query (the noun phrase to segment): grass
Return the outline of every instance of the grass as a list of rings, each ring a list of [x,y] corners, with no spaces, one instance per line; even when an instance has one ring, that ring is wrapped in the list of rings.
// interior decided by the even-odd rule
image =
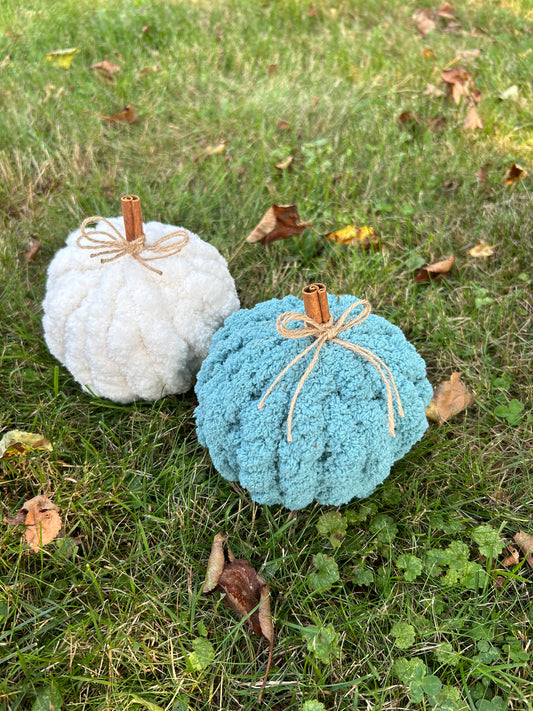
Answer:
[[[201,588],[213,535],[224,531],[235,554],[250,561],[271,585],[277,638],[264,706],[270,709],[339,709],[419,709],[490,711],[531,709],[532,572],[525,563],[504,569],[497,542],[508,544],[519,528],[532,533],[531,381],[531,179],[506,187],[502,177],[514,161],[531,172],[533,14],[526,0],[453,3],[460,31],[444,32],[445,20],[422,40],[410,16],[425,2],[264,2],[142,2],[5,0],[0,25],[0,324],[0,428],[42,432],[55,444],[53,453],[3,460],[0,472],[4,515],[13,515],[29,497],[46,492],[62,510],[65,537],[34,554],[25,547],[19,527],[2,526],[0,556],[0,708],[10,711],[52,707],[91,711],[138,709],[255,709],[268,652],[222,604],[218,596],[203,598]],[[340,507],[341,545],[321,532],[328,509],[317,505],[296,513],[255,505],[246,493],[221,479],[194,437],[194,393],[124,406],[89,398],[48,352],[41,333],[41,307],[48,264],[67,236],[88,214],[117,215],[120,194],[140,193],[146,217],[189,227],[230,258],[271,203],[297,203],[303,219],[314,220],[315,230],[284,242],[242,248],[230,263],[243,307],[298,291],[309,281],[325,281],[330,291],[368,297],[376,311],[401,326],[427,362],[429,379],[435,385],[457,369],[476,396],[476,405],[444,426],[433,426],[370,498]],[[482,49],[480,57],[461,59],[481,91],[482,131],[463,131],[466,105],[423,95],[428,82],[440,86],[440,71],[464,50]],[[330,243],[319,236],[346,224],[372,224],[381,233],[382,249],[374,254]],[[450,280],[415,284],[415,266],[452,254],[457,258]],[[446,119],[441,131],[396,121],[405,110]],[[320,553],[337,562],[338,574],[321,586],[312,581]],[[112,115],[130,102],[141,119],[134,125],[110,125],[96,114]],[[45,61],[46,52],[69,47],[80,49],[68,71]],[[105,58],[122,66],[113,85],[106,85],[90,66]],[[515,398],[526,406],[513,425],[496,412]],[[469,258],[468,251],[480,238],[496,247],[487,260]],[[26,266],[22,252],[34,237],[43,242],[36,259]],[[226,140],[225,153],[203,157],[204,150]],[[512,85],[518,86],[518,98],[497,98]],[[274,165],[292,155],[292,168],[281,172]],[[484,534],[492,540],[493,556],[478,542]],[[476,174],[487,163],[486,185]]]

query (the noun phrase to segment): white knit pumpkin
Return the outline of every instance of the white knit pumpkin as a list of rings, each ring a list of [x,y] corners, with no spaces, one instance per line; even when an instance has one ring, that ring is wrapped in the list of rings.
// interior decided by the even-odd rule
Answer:
[[[124,403],[139,399],[154,400],[168,394],[185,392],[192,386],[194,378],[208,351],[212,336],[230,314],[239,308],[239,300],[225,260],[215,248],[187,230],[188,242],[179,253],[159,259],[155,264],[162,274],[154,273],[128,253],[106,264],[75,244],[80,236],[79,228],[68,236],[67,245],[56,254],[48,269],[47,288],[43,304],[43,323],[45,340],[52,354],[66,367],[85,390],[97,396]],[[157,222],[143,224],[146,247],[178,228]],[[109,223],[124,235],[123,217],[108,218]],[[101,221],[94,229],[109,230]]]

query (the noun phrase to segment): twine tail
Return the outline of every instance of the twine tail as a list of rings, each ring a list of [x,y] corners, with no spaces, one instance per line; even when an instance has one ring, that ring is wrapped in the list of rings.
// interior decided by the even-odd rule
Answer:
[[[262,398],[258,405],[258,409],[262,409],[264,405],[266,399],[288,370],[294,365],[302,358],[314,348],[318,345],[319,341],[317,340],[311,344],[303,351],[294,358],[279,374],[272,383]]]
[[[293,395],[290,406],[287,421],[287,439],[290,444],[292,441],[292,420],[297,398],[307,378],[317,363],[320,351],[326,340],[324,337],[314,342],[313,346],[318,345],[318,346],[312,360],[301,378]],[[306,350],[309,352],[310,348]]]
[[[363,347],[335,338],[333,341],[354,352],[359,354],[374,366],[380,375],[385,386],[388,415],[388,427],[390,435],[395,437],[394,414],[394,397],[395,397],[399,416],[404,418],[404,412],[399,393],[392,373],[388,366],[377,356],[371,351]]]

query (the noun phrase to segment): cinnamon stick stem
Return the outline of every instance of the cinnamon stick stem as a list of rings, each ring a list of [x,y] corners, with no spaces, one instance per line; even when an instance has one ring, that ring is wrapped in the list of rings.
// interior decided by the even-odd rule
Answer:
[[[327,291],[325,285],[321,283],[314,283],[305,287],[302,292],[305,311],[306,315],[313,319],[318,323],[324,323],[330,320],[330,314],[327,296]]]
[[[143,228],[141,202],[139,197],[135,195],[126,195],[121,198],[122,211],[123,215],[126,240],[129,242],[133,241],[143,235]]]

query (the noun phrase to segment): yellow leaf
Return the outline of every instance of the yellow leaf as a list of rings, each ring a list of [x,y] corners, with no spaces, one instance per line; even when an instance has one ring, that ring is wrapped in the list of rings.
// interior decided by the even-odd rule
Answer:
[[[357,245],[364,248],[379,244],[379,239],[373,228],[368,226],[358,227],[349,225],[325,235],[328,240],[347,246]]]
[[[75,55],[79,52],[79,48],[67,48],[69,49],[59,50],[53,51],[46,54],[46,59],[55,65],[61,67],[65,69],[69,69]]]
[[[492,256],[494,252],[494,247],[488,244],[484,241],[480,239],[475,246],[468,251],[468,255],[477,258],[486,258]]]
[[[52,451],[53,447],[49,441],[41,435],[17,430],[13,430],[6,433],[0,441],[0,458],[5,458],[23,455],[30,453],[37,450],[43,450]]]

